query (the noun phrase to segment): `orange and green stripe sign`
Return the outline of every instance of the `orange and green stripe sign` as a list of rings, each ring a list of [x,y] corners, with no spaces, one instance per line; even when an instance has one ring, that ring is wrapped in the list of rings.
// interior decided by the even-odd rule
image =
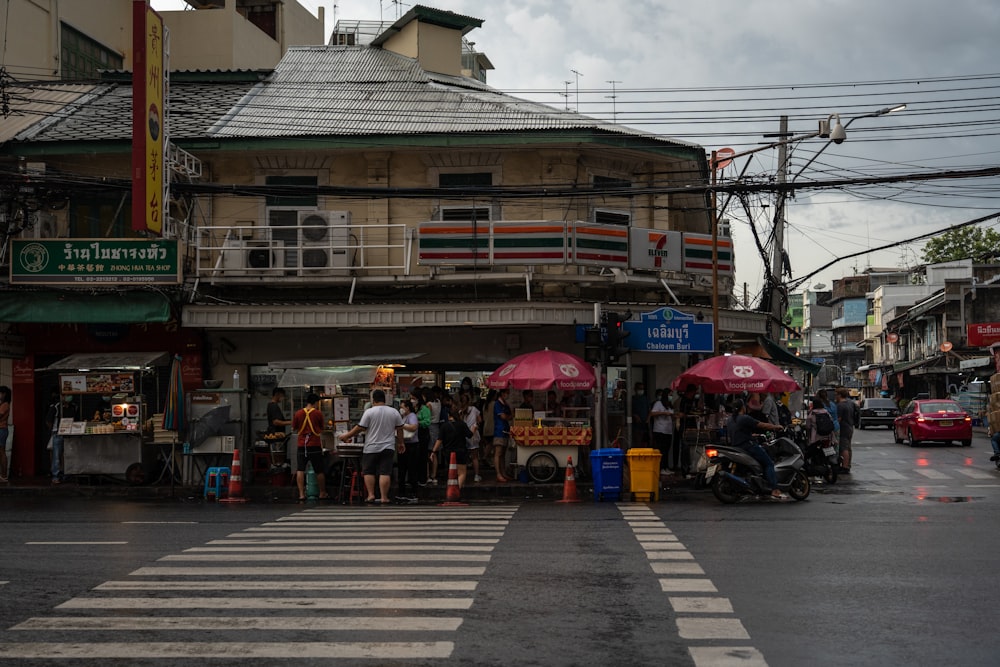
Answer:
[[[603,266],[628,267],[628,227],[615,225],[604,225],[581,223],[576,223],[574,234],[574,257],[575,263]]]
[[[561,222],[529,221],[530,222],[456,223],[424,223],[419,227],[418,256],[420,262],[426,264],[470,264],[474,262],[497,264],[565,264],[569,258],[566,224]]]
[[[691,273],[711,273],[713,269],[712,260],[712,239],[711,235],[684,233],[683,238],[683,271]],[[731,239],[727,237],[718,237],[717,244],[718,272],[724,274],[731,274],[733,270],[733,248]]]

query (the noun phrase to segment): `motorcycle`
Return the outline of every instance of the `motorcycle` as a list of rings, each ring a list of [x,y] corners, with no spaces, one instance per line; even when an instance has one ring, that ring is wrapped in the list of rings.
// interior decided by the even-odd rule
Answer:
[[[833,484],[837,482],[840,465],[839,457],[830,437],[825,437],[812,443],[808,442],[809,436],[802,420],[793,419],[791,428],[793,440],[803,452],[806,475],[820,477],[828,484]]]
[[[761,465],[742,449],[725,446],[712,446],[705,451],[710,463],[705,474],[705,483],[710,486],[715,497],[724,504],[733,504],[742,498],[761,497],[770,497],[771,489],[765,479]],[[811,487],[809,478],[805,471],[805,461],[801,450],[790,438],[782,436],[769,441],[760,442],[774,462],[776,475],[779,489],[786,492],[797,501],[805,500],[810,495]]]

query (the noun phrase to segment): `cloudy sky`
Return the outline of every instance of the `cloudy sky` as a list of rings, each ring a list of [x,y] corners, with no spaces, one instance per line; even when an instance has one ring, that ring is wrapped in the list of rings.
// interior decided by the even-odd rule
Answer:
[[[829,146],[796,178],[796,182],[925,174],[1000,166],[1000,4],[993,0],[910,0],[904,3],[863,0],[715,0],[709,3],[686,0],[435,0],[423,4],[483,19],[483,26],[467,35],[495,66],[487,82],[503,91],[705,146],[706,152],[728,146],[741,152],[776,140],[780,115],[789,116],[789,130],[797,135],[815,131],[818,121],[837,113],[845,124],[853,118],[845,144]],[[788,204],[786,244],[794,282],[815,286],[869,267],[911,266],[921,263],[921,243],[912,243],[842,261],[810,278],[804,278],[836,258],[903,241],[1000,210],[1000,178],[991,177],[803,190]],[[742,203],[734,200],[727,209],[737,246],[737,292],[742,297],[744,282],[752,304],[762,286],[762,266],[751,230],[752,221],[763,244],[769,245],[773,197],[756,195]],[[336,19],[392,20],[413,5],[369,0],[299,0],[313,11],[325,7],[328,34]],[[722,180],[735,178],[748,162],[746,177],[757,182],[775,178],[778,151],[766,149],[723,170]],[[794,176],[825,143],[817,138],[793,143],[790,171]],[[878,118],[856,118],[902,102],[907,110]],[[178,0],[153,0],[154,7],[166,9]]]

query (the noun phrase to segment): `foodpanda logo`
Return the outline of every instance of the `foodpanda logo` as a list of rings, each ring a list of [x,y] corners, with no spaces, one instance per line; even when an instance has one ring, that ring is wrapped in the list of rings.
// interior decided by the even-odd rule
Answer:
[[[750,366],[734,366],[732,370],[734,375],[740,378],[748,378],[754,375],[754,369]]]
[[[559,365],[560,372],[565,376],[574,378],[579,376],[579,370],[576,365],[570,364],[563,364]]]
[[[501,377],[508,375],[513,372],[516,368],[518,364],[512,364],[500,370],[499,375]]]

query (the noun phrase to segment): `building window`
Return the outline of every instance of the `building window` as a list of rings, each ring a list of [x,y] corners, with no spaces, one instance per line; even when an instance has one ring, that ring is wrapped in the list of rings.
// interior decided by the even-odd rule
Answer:
[[[631,221],[631,215],[628,211],[605,209],[594,209],[594,223],[601,224],[611,224],[628,226]]]
[[[123,68],[123,57],[65,23],[61,23],[61,79],[66,80],[93,79],[99,78],[98,70],[114,70]]]
[[[110,196],[93,195],[89,196],[74,195],[69,204],[68,210],[69,222],[69,236],[73,238],[124,238],[136,236],[130,225],[131,205],[131,197]]]

